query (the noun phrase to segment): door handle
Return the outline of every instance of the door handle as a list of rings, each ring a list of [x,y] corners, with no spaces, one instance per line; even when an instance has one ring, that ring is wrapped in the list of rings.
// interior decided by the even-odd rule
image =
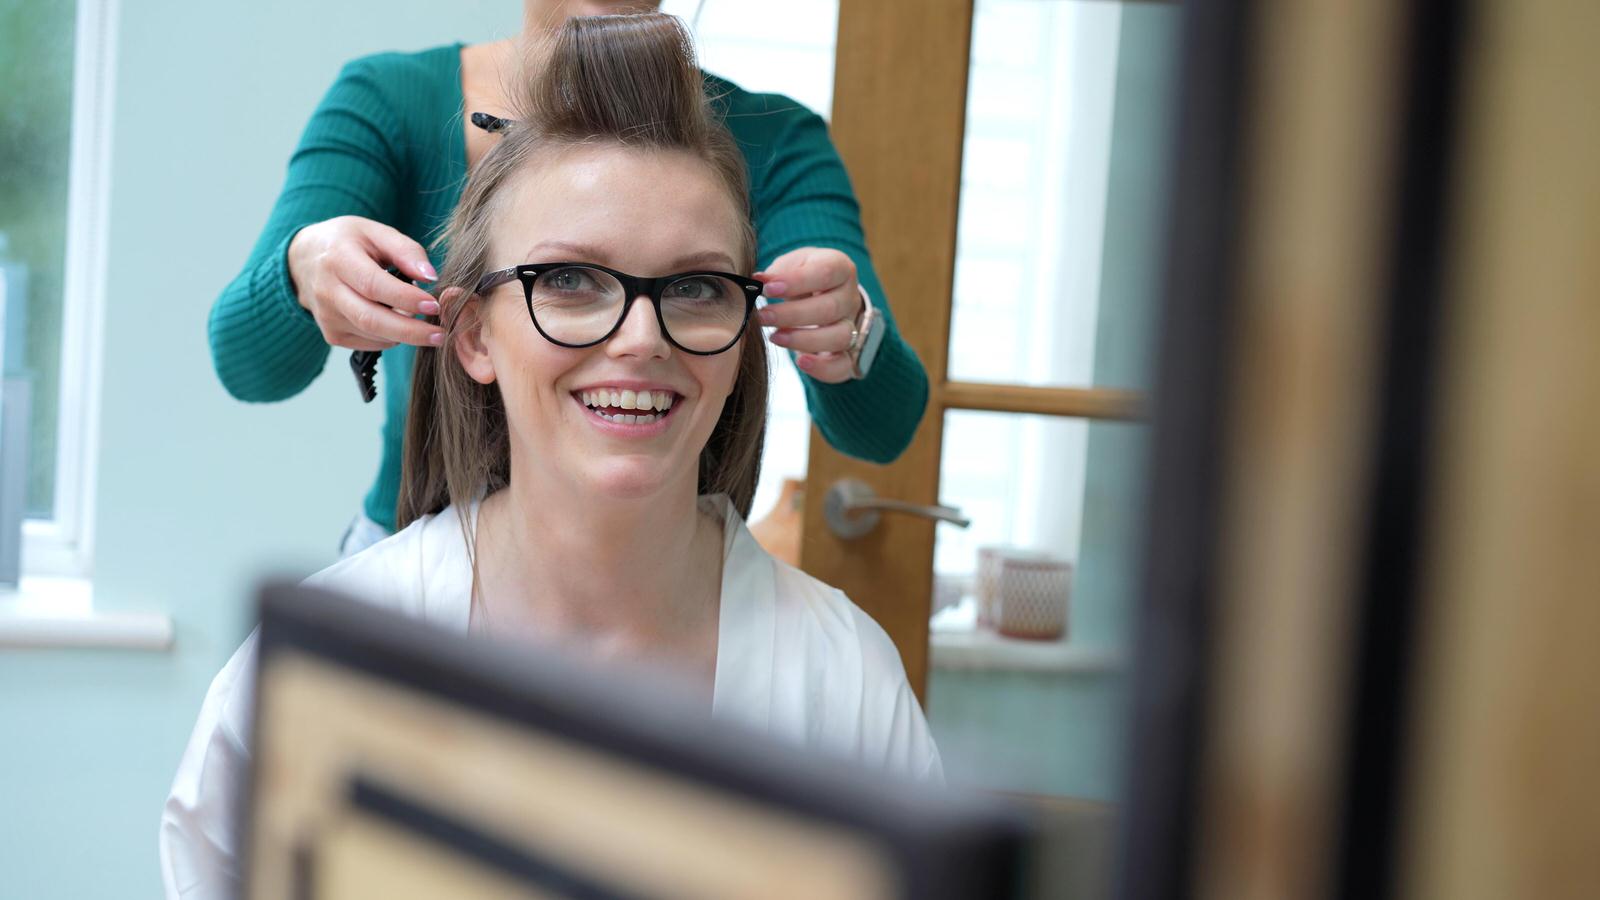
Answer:
[[[860,480],[846,478],[835,482],[828,490],[824,500],[824,519],[829,528],[837,537],[847,540],[858,538],[870,533],[877,525],[883,512],[896,512],[944,521],[966,529],[972,522],[957,508],[941,505],[926,506],[894,499],[878,497],[870,485]]]

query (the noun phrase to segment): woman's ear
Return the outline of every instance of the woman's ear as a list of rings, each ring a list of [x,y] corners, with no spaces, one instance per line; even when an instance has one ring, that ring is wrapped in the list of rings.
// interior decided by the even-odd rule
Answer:
[[[449,288],[441,295],[441,306],[447,311],[460,304],[456,316],[456,322],[451,343],[459,362],[470,377],[481,384],[490,384],[496,381],[495,371],[484,338],[485,324],[481,316],[482,306],[477,295],[470,295],[462,288]]]

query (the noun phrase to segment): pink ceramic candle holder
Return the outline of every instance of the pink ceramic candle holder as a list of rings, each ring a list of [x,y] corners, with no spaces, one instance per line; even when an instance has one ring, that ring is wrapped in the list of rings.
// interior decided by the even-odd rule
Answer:
[[[1054,640],[1066,637],[1073,566],[1065,561],[1045,554],[1005,554],[998,560],[994,606],[995,627],[1004,636],[1034,640]]]

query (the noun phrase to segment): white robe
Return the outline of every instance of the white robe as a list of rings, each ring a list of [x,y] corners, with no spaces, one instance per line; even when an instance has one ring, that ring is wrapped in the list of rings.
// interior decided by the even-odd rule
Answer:
[[[702,508],[724,518],[724,551],[712,715],[825,754],[843,756],[886,772],[943,783],[942,766],[923,714],[908,683],[897,650],[882,628],[839,591],[771,557],[759,546],[725,496],[701,497]],[[238,837],[235,833],[235,789],[248,765],[257,637],[253,632],[212,682],[161,815],[160,844],[162,872],[168,898],[232,897],[239,887]],[[307,579],[305,583],[344,592],[462,634],[469,626],[471,577],[465,540],[454,507],[423,518],[390,538]]]

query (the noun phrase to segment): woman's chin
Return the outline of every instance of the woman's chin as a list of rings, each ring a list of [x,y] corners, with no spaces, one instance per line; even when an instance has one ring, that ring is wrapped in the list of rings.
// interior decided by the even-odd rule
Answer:
[[[621,501],[633,501],[652,498],[659,495],[671,485],[669,473],[659,460],[626,457],[598,461],[589,474],[589,480],[597,499],[603,498]]]

